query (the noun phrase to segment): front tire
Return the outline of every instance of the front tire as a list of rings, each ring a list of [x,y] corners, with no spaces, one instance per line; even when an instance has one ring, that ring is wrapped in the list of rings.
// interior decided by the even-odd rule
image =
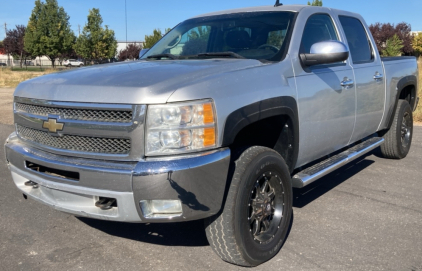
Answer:
[[[405,100],[399,100],[391,128],[384,136],[385,142],[381,146],[381,152],[383,157],[391,159],[402,159],[406,157],[410,149],[411,144],[412,140],[413,130],[413,121],[412,110],[410,104]]]
[[[243,266],[256,266],[274,257],[281,248],[287,236],[292,216],[292,192],[290,172],[283,158],[276,152],[269,148],[254,146],[245,150],[236,161],[233,176],[223,210],[220,215],[206,220],[206,234],[211,247],[224,261]]]

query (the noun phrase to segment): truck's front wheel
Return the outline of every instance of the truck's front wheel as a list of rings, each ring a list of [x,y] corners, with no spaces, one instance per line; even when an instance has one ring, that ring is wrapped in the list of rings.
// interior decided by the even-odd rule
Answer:
[[[277,254],[286,239],[290,225],[292,214],[292,191],[290,174],[286,163],[278,153],[268,148],[255,146],[246,149],[234,163],[235,167],[229,190],[223,210],[218,216],[206,220],[206,234],[211,247],[224,261],[243,266],[256,266],[270,259]]]

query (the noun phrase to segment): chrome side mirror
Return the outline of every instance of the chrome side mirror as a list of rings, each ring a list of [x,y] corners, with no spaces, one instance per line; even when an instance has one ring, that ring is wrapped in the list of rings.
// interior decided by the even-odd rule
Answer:
[[[308,66],[333,63],[340,62],[347,60],[349,56],[349,51],[346,45],[339,41],[322,41],[324,42],[319,42],[312,45],[309,54],[300,54],[300,58],[303,65]]]
[[[139,59],[145,54],[149,51],[149,48],[145,48],[147,49],[142,49],[139,54]]]

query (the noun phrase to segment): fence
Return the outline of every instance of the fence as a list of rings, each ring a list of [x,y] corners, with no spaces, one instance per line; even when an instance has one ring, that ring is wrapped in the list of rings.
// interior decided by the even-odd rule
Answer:
[[[30,67],[37,67],[50,68],[52,67],[52,63],[50,60],[46,59],[37,59],[33,60],[27,60],[22,62],[22,64],[23,68]],[[11,60],[13,59],[8,60],[3,58],[4,59],[0,59],[0,66],[6,66],[10,67],[19,68],[21,63],[20,64],[20,60]],[[101,60],[91,60],[83,62],[87,65],[104,64],[109,63],[116,62],[116,59],[105,59]],[[62,61],[56,60],[55,63],[55,67],[64,67],[63,60]]]
[[[42,59],[42,60],[37,59],[35,60],[27,60],[22,62],[22,65],[25,66],[40,66],[51,67],[52,65],[51,61]],[[15,60],[9,59],[11,60],[4,59],[0,59],[0,66],[3,66],[20,67],[21,62],[19,61],[21,60]],[[55,61],[55,66],[62,66],[62,63],[58,62],[60,61]]]

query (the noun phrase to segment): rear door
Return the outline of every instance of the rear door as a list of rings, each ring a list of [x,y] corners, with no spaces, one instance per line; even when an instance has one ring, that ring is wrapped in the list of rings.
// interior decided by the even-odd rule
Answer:
[[[351,64],[354,70],[356,87],[356,122],[354,131],[350,143],[353,143],[377,131],[383,116],[385,100],[385,84],[382,65],[380,57],[374,50],[375,47],[371,41],[369,34],[361,19],[355,17],[339,15],[339,19],[345,34],[349,48],[352,60]]]
[[[355,119],[355,91],[353,71],[347,60],[344,62],[327,65],[318,65],[310,67],[305,67],[299,64],[294,66],[296,77],[297,86],[300,127],[300,145],[298,163],[297,165],[300,166],[340,149],[348,144],[352,135]],[[344,38],[337,30],[336,24],[332,16],[327,13],[308,14],[308,18],[304,26],[301,26],[301,22],[300,18],[296,19],[298,23],[297,28],[302,27],[300,46],[298,54],[303,53],[310,53],[310,49],[312,45],[318,42],[330,40],[336,40],[344,42]],[[342,82],[347,82],[348,86],[341,87]],[[299,15],[301,16],[305,15],[306,9]],[[299,58],[293,63],[300,63]]]

